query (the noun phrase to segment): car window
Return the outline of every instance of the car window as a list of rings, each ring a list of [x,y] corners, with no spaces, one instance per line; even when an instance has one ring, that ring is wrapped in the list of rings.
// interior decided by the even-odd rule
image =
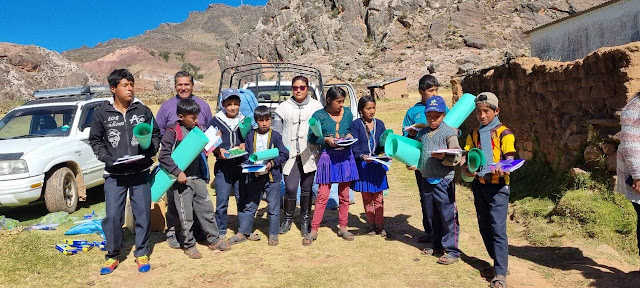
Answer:
[[[279,86],[267,86],[249,87],[248,89],[252,91],[258,100],[259,104],[263,104],[280,103],[290,98],[292,93],[290,85],[283,85]],[[309,96],[315,99],[315,93],[314,89],[309,89],[308,96]]]
[[[79,128],[80,130],[84,130],[84,128],[90,127],[92,119],[93,114],[96,108],[102,105],[102,103],[91,103],[86,105],[85,105],[82,111],[82,112],[79,124]]]
[[[48,137],[55,136],[67,136],[70,132],[70,128],[72,124],[76,109],[76,106],[55,106],[51,107],[39,107],[20,109],[12,111],[0,120],[0,138],[4,139],[15,138]]]

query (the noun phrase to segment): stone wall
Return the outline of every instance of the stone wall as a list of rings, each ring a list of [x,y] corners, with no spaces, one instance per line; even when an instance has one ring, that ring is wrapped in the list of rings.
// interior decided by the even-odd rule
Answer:
[[[621,46],[599,49],[583,59],[567,62],[543,62],[536,58],[519,58],[501,66],[485,69],[465,77],[461,82],[464,92],[476,95],[484,90],[494,92],[500,99],[500,118],[503,123],[511,128],[516,137],[516,147],[521,158],[531,159],[535,154],[556,167],[567,168],[576,165],[591,167],[599,166],[615,172],[615,154],[619,141],[617,137],[620,130],[619,112],[626,103],[640,91],[640,41]],[[467,127],[477,127],[478,123],[472,115],[466,122]]]

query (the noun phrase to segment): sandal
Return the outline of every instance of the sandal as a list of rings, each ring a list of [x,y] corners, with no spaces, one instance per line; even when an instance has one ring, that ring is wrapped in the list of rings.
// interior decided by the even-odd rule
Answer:
[[[195,246],[190,248],[184,249],[184,252],[189,258],[194,259],[201,259],[202,257],[202,255]]]
[[[277,246],[279,243],[278,235],[269,235],[268,247],[269,246]]]
[[[425,247],[427,248],[423,248],[421,252],[421,255],[430,256],[434,256],[441,255],[445,254],[443,249],[434,249],[430,247]]]
[[[318,237],[317,232],[318,231],[312,231],[304,237],[302,242],[303,246],[308,246],[312,244],[317,238]]]
[[[439,264],[448,265],[453,264],[459,261],[459,257],[455,257],[446,253],[438,259],[437,263]]]
[[[491,280],[490,287],[493,288],[507,288],[506,276],[502,275],[497,275]]]
[[[354,239],[354,235],[351,233],[345,230],[339,230],[337,234],[337,235],[345,240],[349,241],[353,241]]]
[[[208,245],[208,248],[212,250],[227,251],[231,248],[228,243],[225,239],[220,239],[216,242]]]
[[[250,241],[259,241],[261,240],[261,236],[260,235],[256,233],[253,233],[247,236],[245,236],[246,239]]]
[[[378,229],[377,232],[377,234],[383,237],[391,237],[391,235],[387,233],[388,232],[384,229]]]
[[[247,241],[247,237],[243,234],[235,234],[234,236],[230,237],[227,241],[229,245],[233,245],[241,243]]]

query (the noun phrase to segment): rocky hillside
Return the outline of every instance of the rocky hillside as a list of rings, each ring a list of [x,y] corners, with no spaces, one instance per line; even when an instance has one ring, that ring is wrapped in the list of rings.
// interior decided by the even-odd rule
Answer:
[[[196,90],[201,93],[210,94],[213,88],[218,85],[220,70],[218,64],[218,56],[223,49],[226,41],[235,35],[245,33],[255,26],[264,8],[246,5],[239,7],[232,7],[220,4],[212,4],[203,12],[191,12],[187,20],[181,23],[165,23],[156,28],[138,36],[126,39],[113,39],[90,48],[84,47],[63,52],[62,54],[68,59],[78,62],[81,67],[99,79],[105,79],[109,72],[117,68],[129,68],[137,79],[136,88],[143,95],[163,95],[172,91],[173,87],[173,75],[180,70],[187,70],[196,76]]]
[[[16,102],[22,101],[31,97],[34,91],[39,89],[65,87],[66,86],[75,86],[87,84],[96,84],[97,82],[91,75],[83,70],[75,63],[66,59],[56,52],[35,46],[27,46],[0,42],[0,96],[1,102],[6,103],[7,101]],[[0,105],[0,110],[4,110],[5,105]]]
[[[443,82],[447,82],[451,75],[501,63],[506,58],[529,54],[528,41],[524,32],[535,27],[606,1],[604,0],[574,1],[570,0],[529,1],[525,0],[365,0],[270,0],[266,6],[260,20],[251,32],[234,37],[227,42],[225,52],[221,57],[222,65],[255,61],[291,61],[318,66],[328,78],[335,77],[355,83],[368,84],[378,80],[406,75],[412,88],[422,74],[432,73]]]

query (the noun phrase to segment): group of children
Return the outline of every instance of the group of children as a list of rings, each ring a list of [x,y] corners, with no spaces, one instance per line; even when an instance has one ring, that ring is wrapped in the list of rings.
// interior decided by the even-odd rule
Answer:
[[[289,147],[285,146],[282,135],[271,127],[272,112],[264,105],[256,108],[253,115],[241,115],[239,91],[231,88],[223,90],[221,94],[222,109],[206,125],[218,128],[222,143],[213,152],[216,158],[213,171],[216,194],[215,211],[206,187],[210,178],[205,151],[187,168],[181,171],[171,157],[171,153],[197,124],[200,107],[192,98],[179,100],[176,111],[179,121],[167,128],[161,139],[150,110],[133,97],[133,76],[125,69],[113,71],[108,79],[114,98],[97,110],[92,123],[90,143],[99,159],[105,163],[105,196],[107,204],[107,215],[103,222],[107,243],[107,261],[100,273],[109,274],[117,267],[122,238],[121,226],[125,200],[128,189],[136,221],[136,261],[141,272],[149,271],[148,228],[150,200],[149,170],[152,158],[160,148],[159,165],[178,179],[168,193],[171,211],[178,216],[180,224],[176,231],[181,247],[190,258],[201,258],[193,233],[197,219],[210,249],[225,251],[231,245],[260,238],[259,234],[253,233],[253,222],[262,194],[266,194],[269,227],[268,246],[278,245],[278,234],[286,232],[291,224],[289,217],[280,226],[281,184],[285,163],[290,160],[300,161],[300,155],[290,155]],[[462,165],[462,173],[474,179],[472,185],[480,232],[488,252],[494,262],[494,267],[486,267],[485,276],[490,277],[492,287],[506,287],[508,245],[506,231],[506,218],[509,194],[509,174],[487,164],[473,174],[467,170],[464,156],[432,152],[441,149],[460,149],[458,130],[442,122],[448,110],[443,98],[437,95],[439,83],[432,75],[425,75],[419,82],[419,90],[422,100],[406,112],[403,129],[420,122],[428,125],[421,130],[407,129],[404,135],[422,142],[422,155],[418,167],[407,167],[415,172],[422,207],[424,235],[417,240],[427,245],[422,254],[439,256],[438,264],[454,264],[460,259],[458,213],[455,201],[455,165]],[[347,230],[350,188],[361,193],[370,230],[368,235],[387,235],[383,221],[383,191],[388,189],[386,166],[370,159],[383,153],[380,137],[386,129],[384,123],[375,117],[376,100],[368,95],[358,101],[358,117],[355,121],[349,109],[344,107],[346,92],[337,86],[327,90],[325,106],[311,115],[322,125],[322,135],[316,135],[310,126],[306,136],[309,145],[316,145],[322,149],[316,160],[315,180],[319,188],[310,228],[303,226],[303,245],[311,245],[318,236],[318,230],[324,214],[332,184],[338,183],[339,205],[339,236],[350,242],[355,236]],[[493,93],[485,92],[477,95],[475,115],[481,125],[467,136],[464,151],[479,147],[491,164],[515,156],[514,136],[498,119],[498,99]],[[266,162],[266,172],[243,174],[241,164],[247,161],[247,157],[230,157],[229,150],[237,147],[246,150],[248,154],[278,147],[278,156]],[[226,240],[228,199],[233,189],[237,200],[239,226],[236,234]],[[153,124],[152,145],[144,150],[131,133],[135,121]],[[243,118],[252,116],[258,126],[243,137],[239,127]],[[125,165],[115,165],[116,159],[126,155],[145,155],[144,160]],[[351,137],[359,140],[351,145],[341,145],[342,141]],[[299,76],[292,82],[303,84],[308,85],[306,78]],[[113,141],[111,129],[119,133],[118,141]],[[290,197],[285,196],[285,206],[291,206]]]

